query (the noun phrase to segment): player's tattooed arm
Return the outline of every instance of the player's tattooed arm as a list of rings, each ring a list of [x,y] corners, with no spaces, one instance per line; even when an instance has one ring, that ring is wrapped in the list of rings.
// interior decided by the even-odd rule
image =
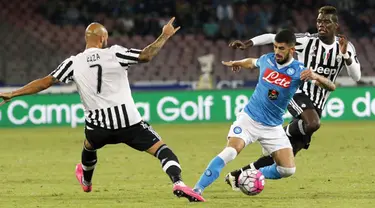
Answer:
[[[142,62],[146,62],[151,61],[153,57],[157,55],[160,50],[169,38],[175,34],[180,28],[181,27],[174,28],[173,23],[173,22],[175,18],[173,17],[163,28],[162,33],[155,41],[143,49],[139,56],[139,60]]]
[[[330,91],[334,91],[336,89],[336,85],[330,80],[329,79],[314,72],[313,73],[311,66],[310,68],[303,71],[302,71],[300,76],[301,80],[312,82],[316,85]]]
[[[326,89],[330,91],[334,91],[336,89],[336,85],[333,82],[326,78],[319,75],[321,77],[323,77],[316,80],[315,85],[316,85],[322,88]]]
[[[147,62],[152,60],[153,57],[157,55],[160,50],[169,38],[167,35],[163,34],[161,34],[154,42],[143,49],[139,56],[139,60],[143,62]]]
[[[50,75],[47,76],[33,81],[29,83],[21,88],[9,93],[11,99],[12,98],[19,96],[26,95],[35,94],[48,88],[59,81],[54,77]]]

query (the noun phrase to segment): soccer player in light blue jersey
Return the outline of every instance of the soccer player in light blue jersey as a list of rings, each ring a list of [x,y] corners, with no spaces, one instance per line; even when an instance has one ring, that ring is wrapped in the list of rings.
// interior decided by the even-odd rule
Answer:
[[[263,54],[259,59],[251,58],[236,61],[222,62],[225,65],[232,68],[235,72],[243,68],[248,69],[259,68],[260,72],[257,86],[248,103],[242,111],[238,114],[236,119],[231,126],[227,137],[228,141],[226,146],[223,151],[213,158],[195,186],[193,190],[202,195],[203,190],[215,181],[219,176],[221,171],[226,164],[234,159],[241,151],[245,147],[249,144],[259,141],[265,151],[273,156],[275,164],[259,169],[266,179],[279,179],[284,177],[288,177],[294,174],[296,170],[291,144],[282,126],[283,120],[282,116],[285,112],[289,102],[300,85],[305,81],[313,82],[318,85],[331,91],[335,89],[335,85],[331,81],[324,77],[315,73],[310,69],[306,69],[303,64],[292,57],[295,51],[296,37],[290,30],[282,30],[275,36],[274,49],[274,53]]]

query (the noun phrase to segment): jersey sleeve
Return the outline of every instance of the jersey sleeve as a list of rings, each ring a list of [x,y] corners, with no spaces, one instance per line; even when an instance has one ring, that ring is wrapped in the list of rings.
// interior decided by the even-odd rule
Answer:
[[[260,68],[264,61],[265,61],[267,54],[262,55],[260,58],[259,57],[256,61],[255,66],[259,68]]]
[[[310,33],[297,33],[295,34],[296,38],[296,46],[295,46],[297,54],[298,53],[302,53],[306,47],[308,43],[309,39],[310,35],[311,37]]]
[[[74,70],[73,67],[74,63],[72,57],[70,57],[62,62],[55,70],[50,73],[51,77],[52,76],[61,82],[67,84],[73,81],[73,74]]]
[[[110,48],[115,52],[116,57],[119,62],[121,66],[126,67],[130,65],[137,64],[139,61],[139,56],[142,50],[138,49],[130,48],[130,49],[117,45],[115,45]]]
[[[347,48],[347,52],[352,60],[352,63],[349,65],[345,64],[345,69],[346,67],[349,76],[355,81],[359,81],[361,77],[361,67],[357,57],[356,51],[353,44],[350,42],[348,42]]]
[[[353,60],[354,61],[357,63],[359,63],[356,52],[354,45],[350,42],[348,42],[348,45],[347,50],[349,55]]]

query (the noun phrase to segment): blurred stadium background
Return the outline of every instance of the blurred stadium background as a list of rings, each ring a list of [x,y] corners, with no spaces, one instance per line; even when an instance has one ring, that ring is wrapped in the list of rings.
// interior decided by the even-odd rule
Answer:
[[[110,32],[109,45],[118,44],[128,47],[142,48],[151,43],[161,30],[161,26],[172,16],[177,16],[176,25],[181,25],[182,29],[170,41],[155,59],[151,63],[135,66],[130,74],[130,80],[134,87],[141,86],[165,85],[169,88],[192,89],[196,87],[195,83],[203,73],[201,67],[210,64],[212,58],[212,72],[213,88],[255,87],[257,71],[235,74],[226,69],[220,64],[221,60],[239,59],[248,56],[258,56],[272,50],[272,45],[251,48],[245,51],[229,49],[227,46],[230,40],[239,39],[244,40],[263,33],[275,33],[281,28],[289,28],[297,32],[316,32],[315,23],[318,7],[327,4],[336,6],[339,12],[341,30],[355,46],[362,68],[363,79],[359,84],[344,78],[348,75],[344,69],[338,81],[342,85],[374,84],[371,78],[375,75],[375,21],[375,0],[356,1],[352,0],[284,0],[279,1],[267,0],[175,0],[29,0],[15,0],[11,1],[0,1],[0,39],[4,41],[0,51],[0,86],[21,85],[51,72],[64,58],[84,50],[84,29],[90,22],[96,21],[105,25]],[[197,58],[210,54],[214,55],[206,57],[200,64]]]

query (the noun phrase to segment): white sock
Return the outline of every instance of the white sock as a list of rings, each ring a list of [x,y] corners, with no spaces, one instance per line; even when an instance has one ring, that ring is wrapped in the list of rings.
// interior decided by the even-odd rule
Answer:
[[[180,180],[180,181],[175,182],[174,185],[186,186],[183,181]]]
[[[222,152],[218,154],[218,158],[219,156],[225,163],[226,164],[231,161],[235,159],[237,155],[237,150],[232,147],[226,147]]]

